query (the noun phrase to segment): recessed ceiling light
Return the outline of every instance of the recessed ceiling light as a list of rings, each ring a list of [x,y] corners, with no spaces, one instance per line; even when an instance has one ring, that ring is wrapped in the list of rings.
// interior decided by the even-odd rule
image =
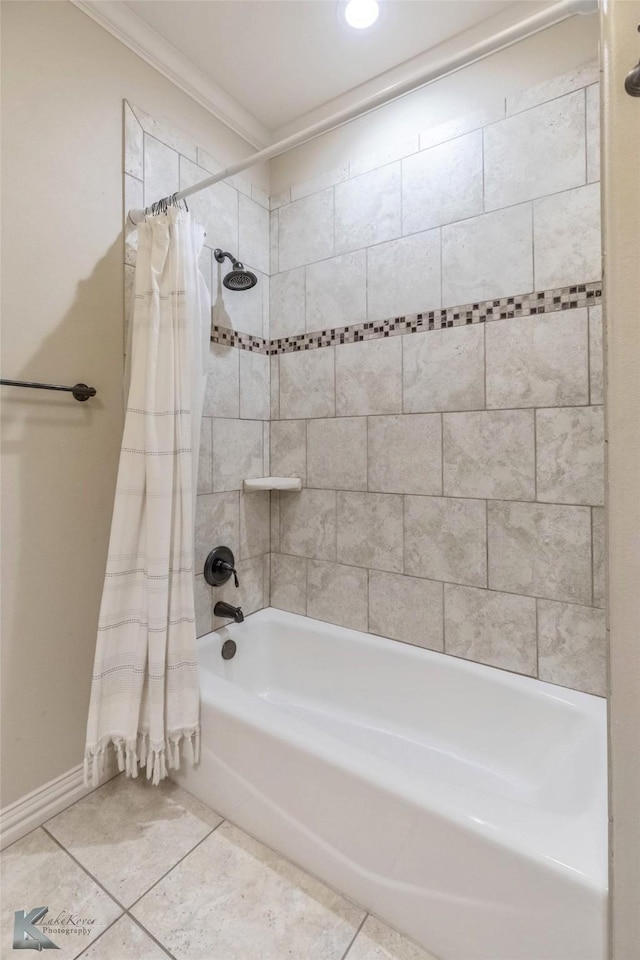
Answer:
[[[344,9],[344,17],[348,25],[356,29],[364,29],[373,25],[379,17],[379,5],[377,0],[349,0]]]

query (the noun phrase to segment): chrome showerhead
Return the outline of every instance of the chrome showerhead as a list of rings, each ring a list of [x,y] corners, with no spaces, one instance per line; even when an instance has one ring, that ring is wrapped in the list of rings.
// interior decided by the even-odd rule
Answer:
[[[225,252],[218,248],[214,252],[214,257],[218,263],[223,263],[227,257],[232,263],[232,270],[223,277],[223,285],[230,290],[246,290],[251,288],[257,284],[257,277],[250,271],[245,268],[244,265],[229,253]]]

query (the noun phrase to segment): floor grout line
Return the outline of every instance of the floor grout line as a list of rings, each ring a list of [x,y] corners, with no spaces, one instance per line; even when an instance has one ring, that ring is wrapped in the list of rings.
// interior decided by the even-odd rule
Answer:
[[[54,842],[98,887],[126,914],[127,908],[101,881],[96,878],[86,866],[82,864],[74,854],[70,851],[43,825],[41,828]]]
[[[170,952],[157,938],[150,930],[146,927],[133,915],[127,911],[127,915],[132,922],[134,923],[172,960],[176,960],[175,955]]]
[[[81,960],[85,955],[87,950],[91,949],[99,939],[103,937],[106,933],[109,930],[119,922],[125,914],[121,914],[104,928],[98,936],[97,936],[88,944],[86,948],[82,950],[82,953],[78,955],[77,960]]]
[[[188,851],[159,877],[155,882],[127,907],[59,840],[42,824],[41,828],[50,838],[123,912],[101,932],[100,937],[121,918],[126,915],[149,936],[172,960],[177,960],[174,956],[155,936],[131,911],[141,900],[198,847],[214,833],[226,820],[222,819]],[[96,937],[91,945],[100,938]],[[33,832],[40,828],[35,828]]]
[[[352,939],[348,945],[346,950],[342,956],[340,960],[346,960],[350,951],[365,923],[369,915],[369,913],[365,910],[365,914]]]
[[[221,819],[219,823],[214,827],[203,837],[186,853],[181,857],[169,868],[146,890],[127,908],[129,912],[142,901],[141,900],[163,880],[182,862],[218,829],[226,820]]]

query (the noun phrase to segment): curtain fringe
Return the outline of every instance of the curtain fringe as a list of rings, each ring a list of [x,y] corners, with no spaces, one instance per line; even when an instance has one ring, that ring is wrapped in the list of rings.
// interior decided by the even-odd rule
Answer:
[[[149,743],[148,734],[138,734],[136,740],[125,741],[124,738],[115,736],[105,738],[97,746],[86,749],[84,761],[84,786],[97,787],[104,773],[108,749],[112,745],[116,754],[119,771],[124,772],[127,777],[138,778],[138,767],[146,767],[146,777],[155,785],[168,776],[168,769],[178,770],[180,766],[180,745],[182,741],[182,757],[192,765],[199,761],[200,747],[200,729],[196,727],[173,732],[160,742]]]

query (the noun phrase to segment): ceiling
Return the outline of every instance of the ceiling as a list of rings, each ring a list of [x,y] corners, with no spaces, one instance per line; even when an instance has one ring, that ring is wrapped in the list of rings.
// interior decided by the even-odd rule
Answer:
[[[173,46],[212,81],[271,131],[279,128],[472,27],[515,5],[523,9],[528,3],[511,0],[382,0],[380,21],[370,30],[357,31],[347,27],[339,16],[338,0],[126,0],[127,7]]]

